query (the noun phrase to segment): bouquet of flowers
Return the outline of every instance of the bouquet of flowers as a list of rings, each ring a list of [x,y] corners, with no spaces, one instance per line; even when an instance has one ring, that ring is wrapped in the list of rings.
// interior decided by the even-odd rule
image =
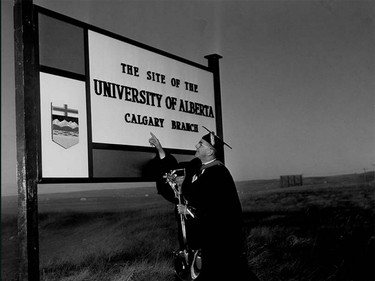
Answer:
[[[172,170],[164,175],[164,178],[166,178],[166,183],[168,183],[170,185],[174,192],[176,198],[180,200],[181,190],[181,186],[185,178],[185,169],[175,169],[177,170]]]

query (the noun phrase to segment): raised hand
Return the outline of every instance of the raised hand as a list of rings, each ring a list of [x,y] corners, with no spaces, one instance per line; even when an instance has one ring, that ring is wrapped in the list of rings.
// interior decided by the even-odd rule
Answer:
[[[158,149],[162,147],[159,140],[158,139],[152,132],[150,132],[151,136],[151,138],[149,138],[149,141],[150,145],[154,146]]]
[[[160,157],[162,160],[165,156],[165,153],[161,144],[157,137],[151,132],[150,131],[151,138],[150,136],[149,141],[150,145],[155,147],[158,151]]]

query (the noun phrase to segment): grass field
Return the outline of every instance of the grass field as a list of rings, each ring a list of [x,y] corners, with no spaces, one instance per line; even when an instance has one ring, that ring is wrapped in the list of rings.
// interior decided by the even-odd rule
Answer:
[[[374,280],[374,257],[375,187],[374,183],[360,184],[352,177],[331,177],[305,180],[305,185],[301,187],[279,188],[277,180],[263,181],[241,182],[236,185],[242,202],[248,250],[248,260],[254,272],[264,281],[313,281],[354,280],[361,281]],[[117,281],[121,280],[144,281],[163,281],[174,280],[172,261],[172,252],[177,249],[176,232],[176,224],[173,213],[173,206],[162,199],[153,188],[144,188],[94,191],[76,193],[39,195],[39,220],[40,264],[41,280],[54,280],[75,281],[86,280]],[[17,230],[16,207],[14,199],[9,198],[2,206],[2,280],[17,280]]]

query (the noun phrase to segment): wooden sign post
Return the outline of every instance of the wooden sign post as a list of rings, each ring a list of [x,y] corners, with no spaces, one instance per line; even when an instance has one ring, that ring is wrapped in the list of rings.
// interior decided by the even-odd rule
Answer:
[[[39,280],[39,257],[37,195],[38,166],[38,155],[39,135],[37,123],[38,121],[38,105],[39,100],[38,95],[36,46],[34,44],[36,28],[34,23],[33,6],[32,0],[15,0],[14,5],[14,23],[15,57],[16,121],[17,153],[18,208],[18,228],[20,264],[19,265],[19,280]]]

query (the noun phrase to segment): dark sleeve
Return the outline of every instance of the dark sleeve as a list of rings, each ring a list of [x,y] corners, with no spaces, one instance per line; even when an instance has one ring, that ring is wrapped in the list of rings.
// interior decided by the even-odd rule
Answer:
[[[177,162],[176,158],[170,154],[168,152],[165,158],[161,159],[157,157],[155,168],[157,176],[156,177],[156,185],[158,193],[159,194],[169,201],[177,204],[178,200],[175,197],[175,195],[172,189],[163,176],[168,173],[172,170],[179,168],[185,168],[186,174],[185,182],[191,182],[191,178],[199,169],[201,165],[201,161],[197,158],[193,158],[191,161],[181,162]]]
[[[178,162],[177,161],[172,155],[168,154],[167,153],[165,158],[161,159],[158,157],[156,160],[157,165],[156,165],[155,169],[157,169],[156,178],[156,185],[158,194],[162,195],[165,199],[173,203],[176,203],[176,199],[174,193],[172,189],[168,183],[166,183],[166,179],[163,176],[167,173],[174,169],[178,166]]]

